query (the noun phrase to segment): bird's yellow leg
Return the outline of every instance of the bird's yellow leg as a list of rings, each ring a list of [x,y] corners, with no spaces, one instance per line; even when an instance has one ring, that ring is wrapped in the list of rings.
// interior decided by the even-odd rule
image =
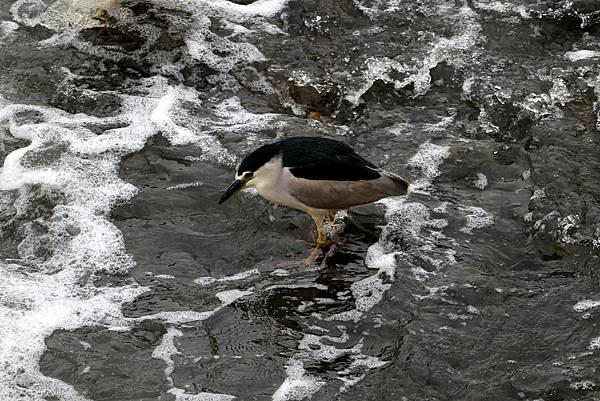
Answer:
[[[310,213],[311,216],[315,222],[317,230],[317,237],[315,247],[319,248],[328,244],[329,244],[329,238],[325,232],[324,219],[325,215],[329,212],[325,211],[320,213]]]
[[[336,210],[328,210],[328,218],[330,223],[334,222],[336,214]]]
[[[317,238],[316,243],[317,247],[324,244],[328,243],[329,239],[326,234],[318,229],[317,232]]]
[[[325,253],[329,251],[329,248],[333,243],[332,239],[326,234],[324,220],[326,216],[330,213],[326,210],[321,212],[309,213],[313,219],[316,225],[317,231],[317,236],[316,241],[313,248],[308,256],[305,260],[307,265],[322,261],[326,257]]]

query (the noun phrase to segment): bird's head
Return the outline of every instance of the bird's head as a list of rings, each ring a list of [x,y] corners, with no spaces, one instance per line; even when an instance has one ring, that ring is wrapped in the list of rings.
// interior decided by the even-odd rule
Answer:
[[[260,169],[275,157],[279,152],[279,147],[275,144],[269,144],[261,147],[249,154],[242,160],[237,169],[235,179],[226,190],[220,199],[219,204],[223,203],[239,190],[247,188],[253,188],[264,174],[264,169]]]
[[[252,181],[254,172],[250,171],[246,171],[240,172],[239,168],[235,178],[235,179],[226,190],[220,199],[218,203],[221,204],[225,202],[228,199],[235,193],[240,190],[246,188],[251,188],[253,185]]]

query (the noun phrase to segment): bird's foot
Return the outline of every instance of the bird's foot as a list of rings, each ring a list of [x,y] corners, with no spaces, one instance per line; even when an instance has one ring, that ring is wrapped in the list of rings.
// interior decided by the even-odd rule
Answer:
[[[319,240],[318,238],[314,245],[315,248],[318,249],[327,249],[331,247],[331,246],[335,244],[334,240],[330,238],[326,238],[325,240]]]
[[[321,240],[321,242],[318,237],[315,243],[315,247],[318,248],[330,249],[332,246],[338,246],[342,244],[343,243],[339,240],[335,239],[331,237],[326,237],[326,238]]]
[[[316,247],[313,247],[307,257],[303,260],[307,266],[310,266],[314,264],[319,264],[324,260],[325,256],[320,248]]]
[[[328,259],[333,253],[336,245],[340,245],[340,242],[328,237],[323,238],[317,238],[317,242],[313,243],[314,246],[305,260],[306,265],[320,264]]]

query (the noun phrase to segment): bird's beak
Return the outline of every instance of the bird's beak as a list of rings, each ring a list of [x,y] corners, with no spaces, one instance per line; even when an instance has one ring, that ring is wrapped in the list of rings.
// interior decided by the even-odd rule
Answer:
[[[222,204],[223,203],[232,196],[232,195],[243,187],[245,183],[245,181],[239,180],[235,180],[226,190],[225,192],[220,199],[218,203],[218,204]]]

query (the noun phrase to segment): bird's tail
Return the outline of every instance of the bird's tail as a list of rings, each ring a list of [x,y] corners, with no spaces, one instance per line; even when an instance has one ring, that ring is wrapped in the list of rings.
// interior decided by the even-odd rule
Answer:
[[[393,184],[392,189],[394,193],[389,194],[391,195],[403,195],[407,193],[409,188],[410,182],[397,174],[386,171],[381,171],[382,175],[390,179]]]

